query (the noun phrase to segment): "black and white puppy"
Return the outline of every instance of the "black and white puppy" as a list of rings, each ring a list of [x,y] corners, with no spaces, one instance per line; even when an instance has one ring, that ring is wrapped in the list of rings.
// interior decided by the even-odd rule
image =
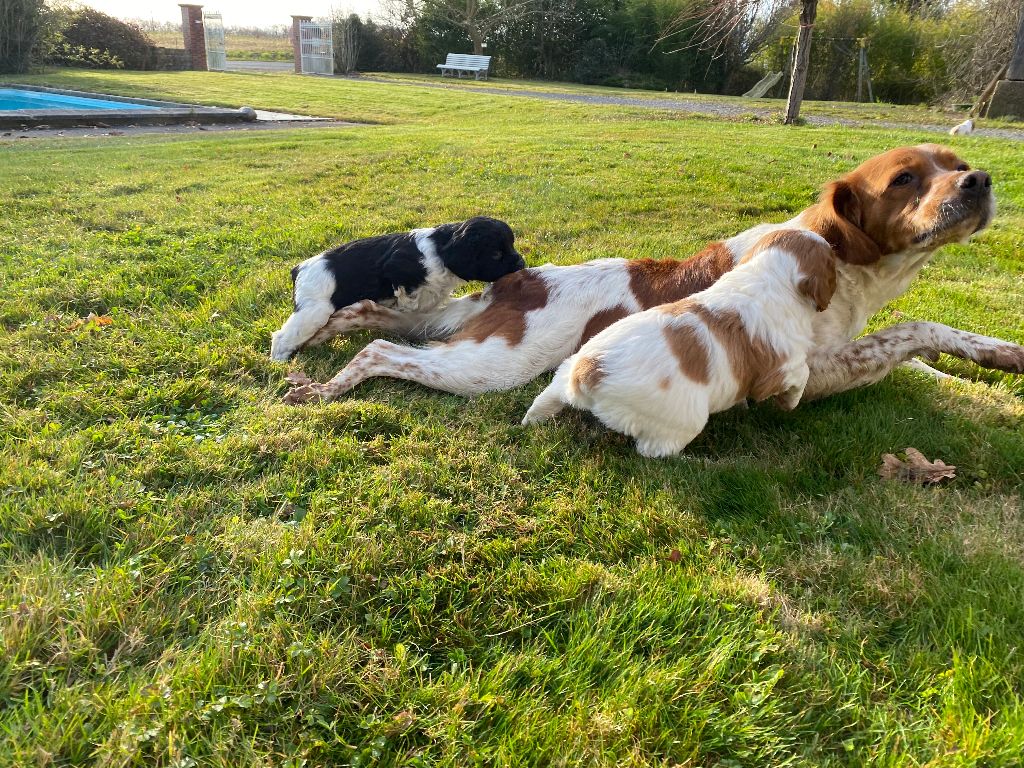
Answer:
[[[506,222],[488,217],[475,217],[463,222],[355,240],[319,254],[301,263],[292,270],[294,311],[281,328],[272,335],[271,360],[285,361],[315,336],[321,341],[324,334],[318,334],[338,311],[363,300],[370,300],[397,313],[421,314],[442,305],[456,287],[467,281],[492,282],[509,273],[523,269],[526,263],[514,247],[514,234]]]

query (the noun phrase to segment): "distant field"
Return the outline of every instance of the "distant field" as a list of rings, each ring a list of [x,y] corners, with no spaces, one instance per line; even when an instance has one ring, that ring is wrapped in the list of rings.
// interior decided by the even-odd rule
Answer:
[[[291,43],[287,37],[273,36],[237,35],[229,32],[225,35],[225,42],[228,58],[239,60],[288,61],[294,59]],[[150,36],[158,46],[183,47],[183,39],[180,32],[148,32]]]
[[[785,413],[766,405],[719,414],[678,460],[643,461],[626,440],[577,412],[530,430],[518,421],[548,377],[516,390],[464,399],[396,380],[370,380],[336,403],[294,409],[280,402],[289,368],[326,379],[376,334],[361,333],[303,352],[288,366],[268,360],[270,334],[291,311],[289,267],[335,242],[489,213],[511,222],[528,263],[572,264],[603,256],[677,258],[757,222],[784,220],[811,203],[821,185],[878,151],[936,138],[925,131],[803,126],[691,116],[679,111],[559,102],[355,79],[219,73],[55,70],[17,80],[86,90],[333,116],[361,126],[234,132],[0,140],[0,768],[237,768],[355,766],[366,768],[1020,768],[1024,745],[1024,380],[943,358],[936,365],[970,380],[939,383],[912,372]],[[1001,210],[972,244],[946,246],[909,290],[871,319],[871,328],[919,317],[1024,343],[1024,169],[1019,141],[939,136],[993,176]],[[911,446],[957,467],[957,478],[938,488],[885,483],[875,474],[882,454]]]

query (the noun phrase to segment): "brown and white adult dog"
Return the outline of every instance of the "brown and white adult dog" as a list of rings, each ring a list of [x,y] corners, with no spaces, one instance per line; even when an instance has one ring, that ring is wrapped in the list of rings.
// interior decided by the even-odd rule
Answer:
[[[762,237],[736,266],[708,288],[688,298],[631,315],[604,329],[559,366],[549,386],[536,397],[522,424],[539,423],[559,413],[567,405],[591,411],[605,426],[633,437],[640,455],[660,458],[678,453],[702,431],[710,415],[750,399],[758,401],[773,397],[784,409],[792,409],[800,400],[809,375],[807,355],[812,346],[814,314],[825,310],[836,288],[836,261],[827,242],[819,235],[803,230],[777,230]]]
[[[931,322],[905,322],[852,341],[862,331],[869,317],[906,289],[939,246],[964,241],[989,224],[996,208],[989,173],[972,169],[948,148],[930,144],[895,149],[874,157],[823,189],[818,202],[785,223],[758,225],[723,242],[715,242],[688,260],[602,259],[571,266],[541,266],[507,275],[482,292],[454,300],[432,313],[410,318],[368,301],[343,309],[310,342],[317,343],[348,330],[373,328],[395,332],[407,338],[441,342],[417,348],[375,339],[329,382],[295,387],[284,398],[289,403],[335,399],[370,377],[385,376],[409,380],[452,393],[468,395],[517,387],[556,367],[599,331],[627,315],[684,298],[706,288],[728,272],[758,239],[776,229],[803,229],[819,234],[829,242],[837,258],[838,286],[828,309],[815,317],[805,401],[879,381],[898,365],[921,356],[934,360],[942,352],[973,361],[986,368],[1024,373],[1024,347]]]

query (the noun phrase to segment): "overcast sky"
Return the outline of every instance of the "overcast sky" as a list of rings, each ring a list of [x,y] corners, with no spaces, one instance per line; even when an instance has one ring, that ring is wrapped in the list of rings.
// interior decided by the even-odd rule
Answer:
[[[284,2],[271,0],[194,0],[198,4],[202,4],[207,12],[222,12],[225,26],[267,26],[277,24],[291,24],[291,15],[327,16],[334,7],[349,12],[355,12],[364,16],[377,10],[380,0],[288,0]],[[85,0],[84,4],[121,19],[142,19],[158,21],[181,21],[181,13],[178,4],[172,0]]]

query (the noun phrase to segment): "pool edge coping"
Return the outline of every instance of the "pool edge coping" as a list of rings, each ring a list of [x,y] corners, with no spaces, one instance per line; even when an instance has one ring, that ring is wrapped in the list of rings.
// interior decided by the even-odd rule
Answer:
[[[153,125],[169,121],[179,123],[186,120],[202,123],[229,122],[247,122],[255,120],[255,112],[245,109],[211,107],[150,99],[138,98],[20,83],[2,82],[0,87],[18,90],[39,91],[82,98],[101,98],[113,101],[162,108],[159,113],[143,110],[122,109],[90,110],[86,109],[77,111],[36,109],[26,110],[7,110],[0,113],[0,129],[15,129],[28,126],[34,122],[36,128],[41,125],[65,127],[84,123],[114,124],[139,123]]]

